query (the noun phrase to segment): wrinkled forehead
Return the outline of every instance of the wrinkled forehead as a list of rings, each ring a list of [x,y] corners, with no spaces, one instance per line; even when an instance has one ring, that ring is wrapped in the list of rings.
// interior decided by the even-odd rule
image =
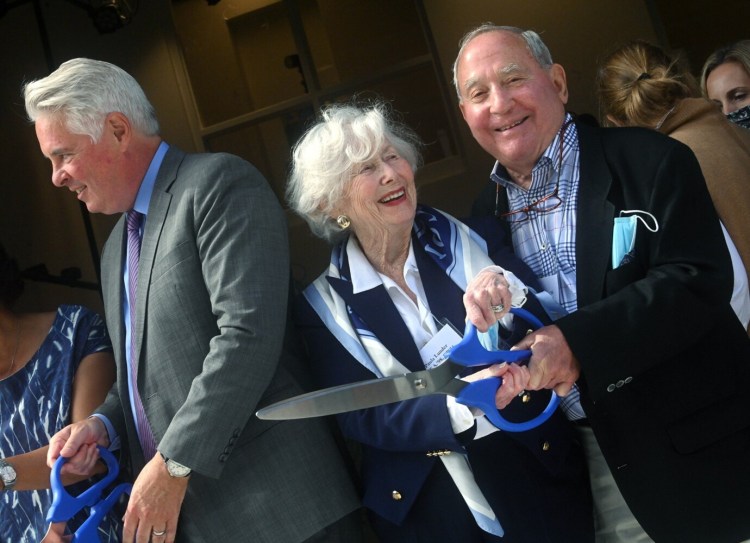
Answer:
[[[467,43],[461,53],[457,67],[457,77],[462,89],[467,79],[475,77],[475,73],[490,68],[493,72],[506,73],[516,71],[532,69],[539,66],[531,53],[522,37],[506,31],[492,31],[477,36]]]

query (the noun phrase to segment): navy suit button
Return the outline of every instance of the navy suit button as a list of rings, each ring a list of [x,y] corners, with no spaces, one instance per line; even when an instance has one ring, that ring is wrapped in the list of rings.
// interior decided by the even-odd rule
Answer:
[[[625,384],[624,380],[620,380],[616,383],[616,387],[619,388],[620,388]]]
[[[223,463],[226,461],[227,457],[227,455],[225,454],[221,454],[218,459],[219,459],[220,462]]]
[[[614,384],[610,384],[609,386],[608,384],[607,390],[608,392],[612,392],[616,389],[616,385]]]
[[[238,428],[236,428],[233,433],[233,437],[237,438],[238,436],[239,438],[240,434],[241,430]]]
[[[400,492],[396,490],[395,490],[393,491],[392,492],[392,499],[396,501],[400,501],[402,498],[402,496]]]
[[[632,380],[633,379],[632,376],[628,376],[630,377],[627,377],[624,381],[625,384],[629,384]]]

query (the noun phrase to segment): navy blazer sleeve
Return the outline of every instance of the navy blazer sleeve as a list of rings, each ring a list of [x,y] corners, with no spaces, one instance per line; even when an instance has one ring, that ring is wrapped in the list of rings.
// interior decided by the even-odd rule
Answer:
[[[345,436],[367,445],[387,450],[416,452],[437,449],[461,450],[461,443],[453,433],[445,403],[445,396],[435,395],[424,398],[396,403],[337,415],[338,422]],[[361,365],[338,341],[326,327],[304,297],[300,296],[296,305],[295,322],[307,345],[311,367],[317,384],[322,388],[375,378],[374,374]]]

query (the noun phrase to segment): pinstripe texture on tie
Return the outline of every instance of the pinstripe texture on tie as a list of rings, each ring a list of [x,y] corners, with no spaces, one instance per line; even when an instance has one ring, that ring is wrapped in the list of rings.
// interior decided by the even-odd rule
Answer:
[[[130,318],[130,357],[133,399],[135,407],[139,438],[146,461],[150,460],[156,452],[156,446],[154,437],[145,413],[138,388],[138,362],[136,330],[136,293],[141,241],[140,230],[143,214],[131,209],[127,214],[127,252],[129,275],[129,294],[128,298]]]

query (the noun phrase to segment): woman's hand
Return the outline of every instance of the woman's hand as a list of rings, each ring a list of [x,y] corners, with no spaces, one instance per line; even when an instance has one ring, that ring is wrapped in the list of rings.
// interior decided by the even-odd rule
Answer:
[[[512,297],[508,283],[503,275],[490,270],[486,270],[479,273],[468,285],[463,298],[468,320],[481,332],[486,332],[493,324],[507,313],[511,309]]]
[[[72,541],[73,535],[65,535],[66,529],[66,522],[57,522],[55,523],[51,523],[47,532],[44,537],[39,543],[68,543]]]
[[[468,382],[472,382],[492,377],[501,377],[503,381],[496,394],[495,399],[496,406],[498,410],[505,408],[514,399],[525,390],[530,377],[528,367],[513,363],[503,363],[494,365],[464,377],[461,379]]]

